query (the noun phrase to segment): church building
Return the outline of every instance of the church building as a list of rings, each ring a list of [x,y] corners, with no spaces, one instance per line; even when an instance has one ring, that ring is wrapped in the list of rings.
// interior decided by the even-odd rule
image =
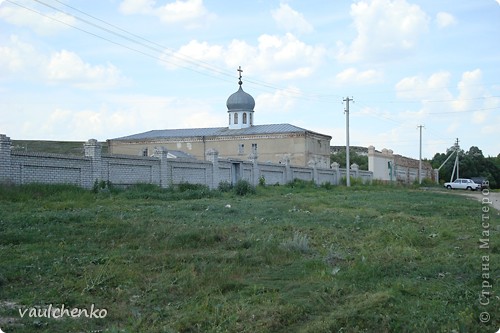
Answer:
[[[299,166],[309,166],[313,164],[321,168],[329,168],[330,162],[330,142],[332,137],[285,123],[281,124],[254,125],[255,118],[254,114],[255,102],[254,97],[242,90],[242,83],[241,68],[239,68],[239,89],[227,98],[228,127],[154,130],[113,139],[107,141],[110,154],[118,154],[148,156],[153,155],[155,147],[163,146],[172,152],[171,157],[184,157],[189,156],[196,159],[205,160],[207,151],[214,149],[219,152],[219,158],[238,160],[256,159],[260,162],[283,163]]]

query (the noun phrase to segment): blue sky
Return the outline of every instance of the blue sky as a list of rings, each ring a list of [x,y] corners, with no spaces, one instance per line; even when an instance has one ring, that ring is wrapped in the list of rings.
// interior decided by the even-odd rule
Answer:
[[[355,100],[350,106],[350,144],[392,149],[396,153],[415,158],[419,155],[419,125],[423,125],[423,157],[431,158],[437,152],[444,152],[458,137],[463,150],[477,145],[487,157],[500,154],[500,0],[451,1],[445,0],[280,1],[160,0],[0,0],[0,132],[16,139],[65,140],[109,139],[155,129],[227,126],[226,98],[237,90],[238,65],[243,67],[243,89],[256,99],[255,124],[288,123],[332,136],[331,145],[345,145],[345,119],[343,99],[348,96]]]

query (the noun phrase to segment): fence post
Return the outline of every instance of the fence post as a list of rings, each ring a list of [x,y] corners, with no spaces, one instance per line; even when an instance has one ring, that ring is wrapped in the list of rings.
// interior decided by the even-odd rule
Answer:
[[[159,158],[160,162],[159,179],[160,183],[160,187],[164,188],[168,187],[170,182],[170,178],[168,174],[168,150],[164,147],[155,147],[154,154],[154,156]]]
[[[254,152],[250,154],[248,158],[252,163],[252,185],[257,186],[259,183],[260,174],[259,170],[258,161],[258,157],[257,153]]]
[[[84,151],[86,157],[90,157],[91,161],[91,169],[90,180],[89,178],[90,183],[86,185],[84,184],[80,184],[84,187],[88,188],[92,187],[93,183],[97,181],[97,182],[101,181],[102,177],[101,175],[102,165],[101,146],[99,142],[95,139],[89,139],[84,145]],[[84,179],[81,180],[84,182]]]
[[[282,162],[285,166],[285,170],[284,181],[285,184],[293,182],[293,176],[290,163],[291,162],[290,157],[289,155],[285,155],[282,160]]]
[[[315,185],[319,186],[319,178],[317,168],[317,161],[313,160],[310,160],[308,163],[308,165],[311,169],[312,167],[312,180]]]
[[[212,164],[212,182],[213,183],[209,184],[210,188],[214,189],[218,188],[220,181],[219,157],[219,155],[218,151],[212,148],[207,151],[206,154],[208,158],[208,159]]]
[[[4,134],[0,134],[0,183],[6,182],[12,182],[11,175],[11,139]]]
[[[333,170],[335,174],[335,180],[333,185],[339,185],[340,183],[340,177],[341,179],[340,172],[340,164],[336,162],[332,162],[334,163],[331,163],[331,167]]]
[[[359,166],[355,163],[354,162],[351,166],[351,171],[352,169],[354,173],[354,177],[356,178],[359,178]]]

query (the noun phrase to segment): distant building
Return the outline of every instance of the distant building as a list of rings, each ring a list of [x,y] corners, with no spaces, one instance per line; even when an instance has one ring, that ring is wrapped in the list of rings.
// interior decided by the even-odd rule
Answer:
[[[373,179],[385,181],[394,181],[406,184],[410,184],[416,180],[418,180],[419,164],[419,160],[406,157],[393,153],[393,150],[383,148],[382,151],[376,151],[374,146],[368,146],[368,168],[373,174]],[[429,162],[422,161],[422,179],[427,178],[437,182],[436,175],[437,174]]]
[[[255,101],[251,95],[243,91],[240,71],[239,89],[227,99],[228,126],[212,128],[174,129],[155,130],[113,139],[107,141],[110,154],[120,154],[146,156],[152,155],[155,147],[163,146],[169,150],[181,151],[197,159],[205,160],[207,151],[214,149],[218,151],[220,158],[245,160],[257,156],[257,160],[261,162],[284,163],[300,166],[307,166],[312,163],[318,167],[325,168],[330,168],[330,142],[333,137],[288,124],[254,125]]]

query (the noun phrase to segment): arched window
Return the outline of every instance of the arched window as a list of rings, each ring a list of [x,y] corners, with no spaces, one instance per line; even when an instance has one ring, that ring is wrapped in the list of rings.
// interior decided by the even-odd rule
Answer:
[[[236,112],[234,115],[234,124],[238,124],[238,115]]]
[[[229,118],[229,125],[231,125],[231,114],[228,114]]]
[[[250,113],[250,125],[253,125],[253,113]]]
[[[243,118],[242,122],[243,124],[247,124],[247,113],[243,113]]]

